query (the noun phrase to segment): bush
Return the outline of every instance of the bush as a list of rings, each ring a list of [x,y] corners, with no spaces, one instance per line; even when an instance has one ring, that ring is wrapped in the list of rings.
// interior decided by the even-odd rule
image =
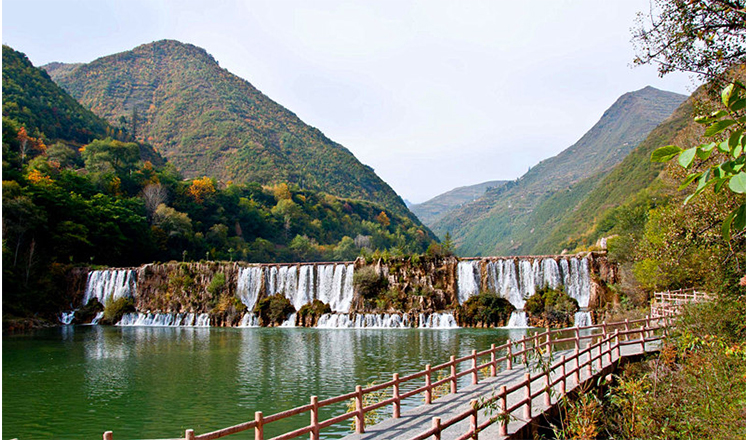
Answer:
[[[365,299],[373,299],[388,286],[388,282],[386,278],[382,277],[378,271],[375,268],[368,266],[367,266],[356,269],[353,276],[353,283],[355,290],[361,294]]]
[[[529,316],[530,322],[534,325],[548,327],[565,327],[573,325],[575,312],[580,310],[576,300],[570,297],[561,290],[557,290],[546,288],[539,291],[527,299],[524,309]]]
[[[104,310],[104,306],[95,298],[91,298],[86,305],[75,312],[75,320],[74,322],[79,324],[83,323],[87,323],[91,322],[96,315],[100,312]]]
[[[295,312],[295,309],[289,300],[281,292],[274,295],[261,299],[255,307],[254,311],[259,318],[261,325],[266,326],[270,326],[279,325],[286,320],[287,316]]]
[[[298,325],[309,326],[314,326],[319,318],[324,314],[332,312],[330,305],[323,302],[315,298],[312,303],[305,304],[298,312],[297,317],[297,321]]]
[[[488,292],[483,292],[478,295],[469,298],[458,310],[457,316],[459,324],[463,326],[474,326],[478,325],[493,326],[503,326],[508,320],[510,316],[515,309],[513,305],[505,299]]]
[[[123,297],[118,299],[107,302],[104,307],[104,316],[102,320],[102,324],[108,324],[113,325],[120,321],[122,317],[125,313],[131,313],[136,311],[134,302],[132,298],[127,298]]]
[[[208,293],[214,298],[217,294],[220,294],[226,283],[226,279],[223,272],[218,272],[214,274],[214,275],[207,289]]]

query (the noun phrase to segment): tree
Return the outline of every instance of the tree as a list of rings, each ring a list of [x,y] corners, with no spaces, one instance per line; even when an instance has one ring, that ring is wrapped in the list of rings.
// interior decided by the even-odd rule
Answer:
[[[155,212],[159,205],[166,203],[168,196],[168,192],[167,187],[159,183],[154,184],[150,184],[143,188],[141,195],[144,201],[148,220],[151,221]]]
[[[649,14],[639,13],[636,27],[632,29],[633,41],[637,54],[634,60],[635,65],[656,63],[658,67],[660,76],[676,71],[690,72],[709,78],[717,78],[735,65],[746,61],[745,35],[746,22],[745,0],[655,0]]]
[[[216,192],[216,189],[213,180],[208,177],[204,176],[203,178],[193,180],[192,185],[188,189],[188,193],[192,196],[196,203],[203,203],[206,197]]]
[[[384,211],[381,211],[376,218],[377,221],[385,228],[386,228],[391,224],[390,219]]]
[[[740,82],[735,82],[724,89],[722,93],[722,103],[725,109],[714,112],[710,115],[696,117],[696,122],[706,126],[704,137],[718,139],[712,142],[685,149],[672,145],[661,147],[652,153],[651,160],[655,162],[666,162],[677,156],[678,165],[689,170],[697,163],[696,159],[707,160],[713,155],[723,162],[706,165],[686,177],[679,188],[681,190],[686,188],[694,182],[698,182],[696,188],[685,200],[685,204],[711,186],[716,193],[725,190],[741,195],[746,193],[746,173],[745,169],[746,155],[745,88]],[[745,231],[746,204],[744,200],[724,221],[722,227],[722,233],[728,241],[732,230]]]

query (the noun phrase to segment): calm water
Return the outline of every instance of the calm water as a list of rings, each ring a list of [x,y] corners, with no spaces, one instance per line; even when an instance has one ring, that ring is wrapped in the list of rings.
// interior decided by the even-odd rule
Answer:
[[[265,415],[309,403],[309,396],[316,395],[321,399],[353,391],[356,384],[390,380],[393,372],[408,373],[423,369],[426,363],[437,364],[448,360],[451,355],[460,356],[525,334],[525,330],[478,329],[430,330],[337,330],[262,328],[245,329],[199,328],[124,328],[89,326],[71,326],[3,338],[2,431],[3,439],[74,438],[100,438],[104,431],[113,430],[115,439],[170,438],[183,436],[186,427],[201,433],[254,419],[254,411],[263,411]],[[278,434],[281,428],[298,427],[309,423],[309,413],[292,420],[276,422],[266,427],[266,437]],[[328,437],[336,437],[350,429],[346,423],[327,430]],[[345,403],[321,412],[321,419],[343,412]],[[250,438],[252,434],[243,433],[229,438]],[[421,404],[421,398],[416,398],[411,405]]]

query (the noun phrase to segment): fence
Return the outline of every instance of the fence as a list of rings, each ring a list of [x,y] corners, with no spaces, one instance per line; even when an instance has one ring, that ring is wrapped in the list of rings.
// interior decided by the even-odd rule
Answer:
[[[499,368],[512,369],[515,361],[528,362],[530,353],[551,353],[562,344],[574,345],[574,355],[557,361],[545,372],[525,376],[525,380],[510,387],[503,386],[498,394],[480,405],[476,402],[466,411],[444,422],[437,418],[433,420],[433,427],[413,439],[438,438],[443,430],[469,417],[472,429],[460,438],[467,439],[489,426],[493,420],[477,426],[477,411],[497,401],[501,412],[509,413],[523,406],[525,418],[530,418],[532,399],[544,393],[545,403],[549,403],[553,387],[558,386],[564,395],[567,378],[573,376],[575,384],[579,381],[581,369],[585,368],[589,375],[595,362],[600,371],[605,355],[609,362],[619,357],[621,346],[639,343],[645,350],[645,343],[662,338],[657,334],[671,319],[671,314],[650,316],[643,319],[556,330],[547,330],[519,340],[510,340],[499,346],[492,344],[490,348],[458,358],[451,356],[449,361],[435,366],[427,364],[423,370],[402,376],[395,372],[390,381],[363,388],[358,385],[353,392],[322,400],[312,395],[309,404],[270,415],[257,411],[253,420],[218,430],[198,435],[191,429],[186,430],[184,440],[212,440],[253,429],[256,440],[286,440],[308,434],[311,440],[320,439],[320,430],[353,418],[356,433],[365,433],[365,414],[392,404],[392,418],[400,418],[403,400],[422,393],[426,404],[431,405],[435,388],[449,384],[451,394],[457,392],[458,378],[471,376],[471,384],[478,384],[480,372],[489,368],[489,377],[496,377]],[[309,412],[311,424],[269,439],[264,438],[264,427],[274,422]],[[355,400],[355,409],[325,420],[319,420],[319,410],[324,407],[351,400]],[[690,300],[699,301],[706,298],[704,293],[678,291],[660,298],[666,307],[666,301],[672,300],[681,304]],[[365,395],[391,388],[390,398],[365,406]],[[507,407],[508,395],[522,391],[524,398],[511,407]],[[546,382],[541,391],[531,393],[531,384],[541,378]],[[416,381],[424,384],[408,391],[402,391],[403,385]],[[433,376],[446,371],[450,373],[446,377],[433,381]],[[113,433],[109,430],[103,434],[103,440],[113,440]],[[507,423],[500,422],[500,434],[503,435]],[[561,372],[553,381],[550,377],[553,371]],[[470,368],[461,370],[461,364],[470,362]],[[575,364],[570,370],[566,366],[571,360]],[[579,358],[586,354],[586,360],[581,364]],[[575,333],[572,337],[562,337],[566,333]]]

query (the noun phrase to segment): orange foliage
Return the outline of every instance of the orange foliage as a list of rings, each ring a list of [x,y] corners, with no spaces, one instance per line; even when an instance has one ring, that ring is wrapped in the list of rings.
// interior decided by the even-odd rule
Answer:
[[[390,224],[390,220],[386,213],[384,211],[380,211],[382,212],[376,217],[376,220],[384,227],[388,227]]]
[[[28,173],[27,178],[31,183],[36,184],[48,184],[53,182],[50,176],[45,175],[40,170],[34,169]]]
[[[205,176],[203,178],[194,180],[192,184],[188,189],[188,193],[192,196],[197,203],[202,203],[206,196],[215,193],[216,190],[212,180]]]

